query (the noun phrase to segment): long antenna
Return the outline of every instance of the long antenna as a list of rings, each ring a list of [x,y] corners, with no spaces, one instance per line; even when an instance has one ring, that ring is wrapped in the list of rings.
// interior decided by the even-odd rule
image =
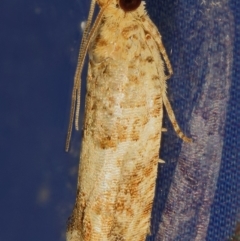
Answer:
[[[66,142],[65,146],[65,150],[68,152],[69,150],[73,124],[74,116],[76,108],[76,104],[77,94],[79,95],[81,94],[81,66],[84,59],[83,56],[84,51],[87,41],[90,30],[90,28],[92,21],[94,10],[96,4],[96,0],[92,0],[91,3],[88,17],[85,28],[83,34],[82,40],[80,46],[80,50],[79,50],[77,67],[75,72],[73,89],[72,90],[71,106],[70,113],[70,117],[67,134]],[[80,107],[80,95],[79,97],[79,98],[77,106],[79,105]],[[79,117],[79,110],[77,110],[77,114]],[[80,85],[80,90],[78,90],[78,89]]]
[[[79,124],[78,126],[79,120],[80,103],[81,95],[81,75],[85,58],[86,56],[89,45],[97,30],[101,22],[101,20],[103,16],[104,11],[107,7],[109,5],[110,1],[102,8],[101,9],[91,29],[92,30],[89,30],[91,25],[92,19],[93,14],[96,0],[92,0],[88,18],[86,26],[81,43],[78,59],[77,69],[76,70],[74,78],[74,84],[72,94],[71,110],[70,114],[70,118],[67,135],[65,150],[68,151],[69,149],[72,132],[73,121],[75,112],[76,112],[75,119],[75,127],[78,131],[79,127]]]

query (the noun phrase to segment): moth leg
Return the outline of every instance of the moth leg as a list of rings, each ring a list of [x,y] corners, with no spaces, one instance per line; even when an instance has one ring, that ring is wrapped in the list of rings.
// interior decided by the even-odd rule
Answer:
[[[192,142],[191,138],[189,138],[186,136],[184,134],[181,130],[176,120],[176,118],[173,111],[170,103],[166,95],[167,94],[163,94],[163,102],[167,112],[170,120],[176,133],[183,141],[188,142]]]
[[[157,41],[156,41],[158,45],[159,50],[161,54],[166,65],[168,71],[168,75],[166,76],[166,80],[170,79],[173,73],[172,67],[170,61],[166,52],[166,50],[161,39],[161,36],[159,32],[158,35],[159,33],[159,38],[157,38]]]
[[[166,128],[162,128],[162,132],[167,132],[167,129]]]
[[[164,164],[166,162],[164,160],[160,159],[159,158],[158,162]]]
[[[144,29],[147,31],[151,30],[151,34],[150,34],[153,38],[157,45],[163,59],[166,65],[168,73],[168,76],[166,76],[166,80],[170,78],[172,76],[173,72],[171,64],[162,41],[162,37],[160,33],[156,27],[151,21],[148,17],[148,21],[144,21]]]
[[[154,29],[153,27],[155,34],[154,32],[153,36],[158,36],[154,38],[154,39],[157,44],[158,48],[165,63],[167,68],[168,74],[166,77],[166,81],[167,80],[173,75],[173,71],[170,61],[166,52],[166,50],[163,44],[161,35],[157,28],[154,25]]]

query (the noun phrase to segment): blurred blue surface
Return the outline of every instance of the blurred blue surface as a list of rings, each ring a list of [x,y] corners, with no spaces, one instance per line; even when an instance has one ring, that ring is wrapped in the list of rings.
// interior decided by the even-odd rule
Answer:
[[[0,4],[0,99],[1,157],[0,180],[1,191],[0,196],[1,209],[0,228],[0,240],[10,241],[17,240],[33,241],[65,240],[65,232],[66,220],[70,213],[75,196],[76,176],[78,161],[77,153],[68,154],[64,152],[65,138],[67,129],[71,89],[76,63],[80,38],[80,22],[86,19],[88,6],[82,1],[8,1],[2,0]]]
[[[86,20],[90,4],[88,0],[62,1],[29,0],[15,1],[1,0],[0,5],[0,147],[1,154],[0,183],[1,192],[0,197],[0,240],[9,241],[21,240],[28,241],[60,241],[65,240],[65,233],[66,221],[71,212],[75,197],[80,139],[80,135],[75,132],[70,154],[64,152],[64,144],[67,130],[71,91],[81,35],[80,22]],[[169,90],[169,97],[180,125],[186,133],[189,129],[188,121],[201,93],[206,73],[207,54],[202,52],[202,58],[198,59],[199,67],[192,61],[199,52],[200,46],[206,36],[201,34],[208,28],[207,22],[200,22],[201,18],[199,6],[204,7],[204,3],[211,4],[217,8],[217,3],[228,4],[228,0],[210,1],[171,0],[161,1],[147,0],[147,7],[149,14],[159,29],[174,69],[174,77],[168,82]],[[239,211],[240,201],[239,191],[240,187],[240,85],[240,4],[239,0],[231,0],[228,5],[234,20],[230,27],[234,27],[233,36],[233,52],[230,97],[227,108],[226,120],[223,124],[224,128],[222,159],[216,192],[211,210],[210,220],[206,240],[211,241],[228,241],[234,229]],[[181,146],[181,142],[174,134],[167,117],[164,124],[168,127],[168,132],[163,134],[163,139],[161,156],[166,161],[166,165],[159,171],[160,176],[156,196],[154,211],[158,211],[153,218],[153,236],[147,240],[155,240],[161,218],[161,214],[164,209]],[[216,10],[216,14],[224,19],[226,13]],[[179,237],[173,240],[186,240]]]

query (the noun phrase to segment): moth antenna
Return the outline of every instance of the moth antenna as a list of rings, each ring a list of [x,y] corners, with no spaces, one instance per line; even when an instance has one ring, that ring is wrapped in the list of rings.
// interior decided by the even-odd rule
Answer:
[[[80,105],[81,95],[81,75],[85,58],[88,50],[89,45],[101,22],[103,15],[104,11],[107,7],[109,5],[110,1],[102,8],[101,8],[99,13],[90,31],[89,30],[92,20],[95,4],[96,0],[92,0],[88,18],[85,30],[84,31],[83,38],[81,42],[80,51],[79,51],[77,68],[75,73],[74,80],[74,84],[72,94],[71,110],[70,114],[70,118],[67,136],[66,145],[65,150],[68,151],[69,149],[72,132],[73,121],[75,112],[76,112],[75,119],[75,127],[78,131],[79,127],[78,128],[79,118]]]
[[[80,50],[79,50],[77,67],[75,73],[74,79],[74,83],[72,91],[71,105],[70,112],[70,117],[67,134],[65,149],[67,151],[69,151],[70,143],[72,132],[73,123],[75,111],[76,111],[76,118],[75,123],[78,123],[79,117],[79,109],[80,108],[76,109],[76,98],[78,99],[77,102],[77,107],[80,106],[81,83],[81,67],[83,60],[84,62],[84,58],[83,56],[89,33],[89,31],[92,21],[94,10],[96,4],[96,0],[92,0],[91,3],[90,7],[89,14],[83,34],[82,40],[80,46]],[[78,124],[77,126],[76,130],[77,128],[78,130]],[[80,91],[79,89],[80,86]]]
[[[85,43],[80,50],[81,52],[80,54],[81,58],[78,63],[77,69],[76,72],[77,72],[79,68],[79,74],[77,77],[77,81],[78,86],[76,86],[77,96],[76,114],[75,117],[75,129],[78,130],[79,130],[79,114],[80,110],[81,92],[81,74],[83,67],[84,62],[88,49],[90,43],[98,27],[101,22],[102,17],[105,9],[108,5],[108,4],[102,8],[99,13],[90,31],[88,31],[88,35],[86,37]]]
[[[81,75],[84,62],[85,58],[86,55],[84,55],[85,49],[87,53],[86,45],[87,41],[88,41],[90,29],[92,21],[94,10],[96,4],[96,0],[92,0],[91,3],[90,7],[89,14],[84,31],[81,43],[78,57],[78,61],[74,79],[74,86],[77,99],[77,101],[75,98],[75,108],[74,112],[76,112],[75,115],[75,129],[78,130],[79,130],[79,116],[80,110],[81,90]],[[71,128],[72,130],[72,125],[74,124],[71,124]]]

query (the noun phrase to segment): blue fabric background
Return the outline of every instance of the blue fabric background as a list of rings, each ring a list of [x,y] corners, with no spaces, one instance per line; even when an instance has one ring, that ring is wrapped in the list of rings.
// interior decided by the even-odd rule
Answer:
[[[64,152],[64,143],[67,129],[71,90],[81,35],[80,22],[88,18],[89,0],[66,1],[28,0],[17,1],[0,0],[0,151],[1,155],[0,182],[0,228],[0,240],[10,241],[19,240],[32,241],[65,240],[66,221],[72,209],[75,198],[80,137],[78,133],[74,133],[70,155]],[[228,241],[234,230],[239,212],[240,201],[240,157],[240,56],[240,2],[236,0],[221,0],[217,1],[203,0],[167,0],[163,1],[147,0],[148,13],[161,32],[166,49],[173,66],[174,76],[168,82],[168,95],[179,123],[184,132],[190,135],[193,112],[200,102],[200,97],[209,72],[209,59],[217,52],[223,53],[219,61],[221,65],[215,65],[217,79],[211,83],[221,83],[226,73],[224,63],[231,65],[229,101],[221,107],[226,110],[226,118],[219,122],[224,146],[216,147],[222,155],[219,175],[216,180],[216,192],[209,194],[213,202],[209,210],[209,225],[207,225],[206,241]],[[169,131],[163,134],[161,157],[167,163],[160,168],[152,219],[152,236],[146,240],[158,240],[160,227],[171,188],[178,169],[183,161],[179,157],[185,147],[173,131],[166,115],[164,122]],[[187,222],[190,238],[198,228],[193,222]],[[178,237],[168,240],[196,240],[185,238],[186,233],[180,232]],[[223,58],[232,50],[232,59]],[[226,38],[226,32],[229,36],[229,42],[220,42]],[[201,198],[195,210],[202,205]],[[82,76],[84,81],[86,74],[86,68]],[[201,175],[197,175],[198,180],[200,184]],[[205,44],[211,42],[211,48]],[[203,18],[209,10],[207,17]],[[207,190],[208,186],[201,189]]]
[[[214,86],[214,82],[222,81],[221,75],[227,77],[226,72],[226,64],[232,61],[229,79],[231,83],[229,94],[229,101],[224,104],[227,111],[226,120],[220,121],[219,128],[225,129],[222,131],[223,143],[223,148],[216,146],[222,154],[219,176],[215,178],[216,186],[216,192],[208,194],[214,197],[210,210],[209,224],[207,227],[206,240],[229,240],[235,227],[240,205],[240,187],[239,183],[240,173],[239,155],[240,151],[239,134],[240,115],[239,86],[239,29],[240,9],[239,2],[235,1],[180,1],[162,1],[160,5],[157,2],[148,4],[149,14],[158,26],[163,38],[168,53],[171,53],[170,57],[173,67],[175,73],[172,79],[168,82],[170,99],[173,99],[172,103],[179,122],[183,130],[187,131],[190,125],[192,112],[201,101],[199,98],[203,89],[206,77],[211,70],[208,69],[208,63],[213,56],[217,53],[222,53],[223,60],[221,65],[214,66],[214,70],[220,74],[219,78],[212,79]],[[168,162],[159,170],[159,177],[152,222],[153,228],[153,236],[146,240],[204,240],[198,239],[196,233],[206,224],[206,220],[200,220],[197,227],[195,220],[186,222],[185,218],[188,219],[188,210],[185,210],[180,219],[183,230],[177,230],[178,235],[165,237],[156,235],[158,232],[159,222],[163,222],[162,215],[165,209],[170,188],[175,174],[177,159],[179,155],[181,147],[178,140],[171,135],[169,135],[170,130],[164,136],[161,153],[161,157]],[[192,179],[205,184],[203,189],[215,190],[209,183],[203,183],[204,174],[196,172]],[[229,43],[222,42],[226,35],[229,35]],[[173,234],[175,227],[170,226],[167,227]],[[171,127],[166,119],[166,124],[169,130]],[[201,200],[195,211],[202,205]],[[173,195],[173,201],[177,201],[177,199]],[[232,59],[228,59],[231,57],[231,51],[233,51]],[[206,160],[211,157],[205,156]],[[210,14],[204,16],[206,12]],[[209,103],[209,105],[214,105],[214,103]],[[177,213],[174,219],[177,219]]]

